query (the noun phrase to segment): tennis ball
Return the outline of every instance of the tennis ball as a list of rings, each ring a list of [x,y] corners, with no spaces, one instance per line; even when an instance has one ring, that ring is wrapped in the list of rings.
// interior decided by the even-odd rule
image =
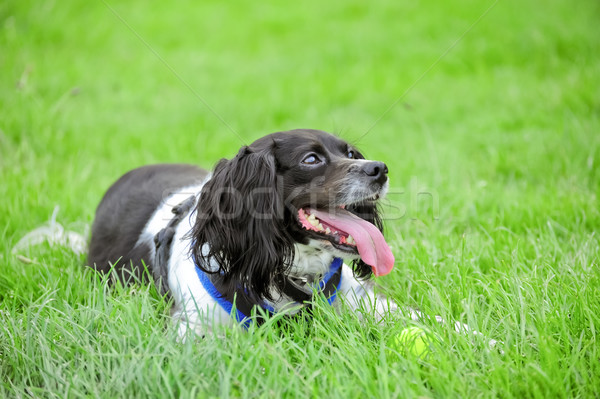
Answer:
[[[430,352],[430,348],[431,340],[426,331],[418,327],[407,327],[393,337],[388,347],[405,356],[421,358],[426,357]]]

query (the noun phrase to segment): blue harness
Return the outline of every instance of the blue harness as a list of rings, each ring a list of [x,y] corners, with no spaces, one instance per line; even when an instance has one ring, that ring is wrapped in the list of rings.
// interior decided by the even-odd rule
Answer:
[[[207,273],[200,269],[196,263],[195,269],[201,284],[217,303],[238,322],[247,329],[252,323],[252,310],[256,307],[261,308],[263,312],[271,315],[276,313],[274,309],[263,301],[252,300],[248,294],[241,289],[230,292],[222,288],[222,275],[218,273]],[[343,262],[341,258],[334,258],[327,273],[318,283],[313,285],[313,293],[307,293],[299,288],[290,280],[284,281],[283,294],[289,297],[297,304],[310,311],[311,302],[314,298],[314,293],[324,296],[330,306],[336,298],[342,279],[342,266]],[[155,248],[155,268],[165,271],[171,254],[171,246],[177,225],[190,211],[195,203],[195,197],[191,196],[187,199],[172,209],[174,216],[166,226],[154,236]],[[161,281],[161,287],[166,290],[166,280]],[[260,324],[264,319],[257,316],[256,321]]]
[[[206,273],[196,266],[196,272],[202,285],[215,301],[229,314],[239,323],[247,329],[252,323],[251,312],[253,307],[258,306],[267,314],[272,315],[276,313],[274,309],[266,303],[249,300],[247,295],[242,295],[241,290],[229,295],[221,292],[215,285],[219,285],[221,274],[210,274]],[[341,258],[334,258],[327,273],[320,282],[312,287],[317,294],[323,294],[330,306],[336,298],[339,287],[341,283],[341,274],[343,262]],[[306,294],[306,298],[296,299],[295,303],[304,307],[310,307],[310,303],[306,304],[305,302],[313,298],[313,295]],[[262,318],[256,320],[261,322]]]

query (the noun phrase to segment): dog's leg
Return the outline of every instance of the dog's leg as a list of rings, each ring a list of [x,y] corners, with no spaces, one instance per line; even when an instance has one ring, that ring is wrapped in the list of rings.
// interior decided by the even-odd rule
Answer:
[[[422,313],[412,308],[402,309],[393,301],[381,295],[376,294],[374,290],[374,284],[370,281],[358,281],[354,276],[350,267],[344,264],[342,270],[342,280],[339,289],[340,294],[344,299],[346,305],[350,307],[354,312],[360,309],[369,309],[374,308],[375,316],[378,321],[384,318],[388,313],[400,313],[403,317],[408,318],[414,321],[419,321],[423,319]]]
[[[353,275],[351,268],[344,264],[342,271],[342,282],[339,290],[341,295],[344,297],[346,305],[350,307],[353,311],[364,309],[374,308],[375,313],[375,317],[379,320],[383,319],[387,313],[399,314],[403,317],[411,320],[421,322],[425,320],[430,320],[433,318],[412,307],[402,307],[384,296],[374,292],[374,284],[371,282],[359,282]],[[466,324],[456,321],[454,324],[454,328],[457,333],[464,334],[470,334],[478,336],[487,341],[490,348],[496,348],[501,342],[486,337],[481,333],[472,329]],[[440,316],[436,316],[432,319],[441,324],[446,324],[446,321]]]

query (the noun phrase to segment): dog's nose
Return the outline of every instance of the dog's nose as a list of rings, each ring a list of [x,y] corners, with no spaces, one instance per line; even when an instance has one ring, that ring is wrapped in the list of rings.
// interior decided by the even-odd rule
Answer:
[[[371,161],[363,164],[362,170],[366,175],[370,177],[375,181],[382,184],[387,180],[388,169],[385,163],[377,161]]]

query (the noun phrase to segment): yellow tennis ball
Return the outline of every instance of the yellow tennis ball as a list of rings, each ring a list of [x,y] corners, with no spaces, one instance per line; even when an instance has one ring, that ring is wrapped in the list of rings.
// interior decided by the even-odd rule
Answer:
[[[390,348],[395,350],[399,353],[408,356],[421,358],[427,356],[430,352],[430,345],[431,341],[428,336],[425,330],[418,327],[407,327],[398,334],[394,336],[390,344]]]

